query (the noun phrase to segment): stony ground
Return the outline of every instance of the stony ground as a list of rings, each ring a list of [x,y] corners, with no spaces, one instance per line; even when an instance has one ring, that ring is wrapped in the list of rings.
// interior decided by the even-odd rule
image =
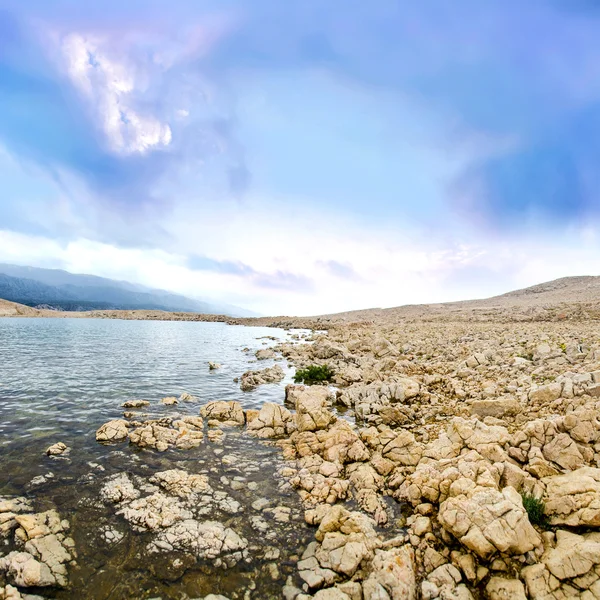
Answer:
[[[579,304],[533,310],[502,308],[500,313],[425,319],[391,318],[329,323],[327,332],[314,334],[310,343],[284,343],[275,351],[297,367],[326,363],[334,370],[333,387],[289,385],[281,404],[266,404],[259,410],[244,410],[237,402],[217,402],[202,406],[199,417],[184,419],[140,420],[131,412],[98,430],[100,443],[129,443],[154,453],[175,447],[187,451],[227,433],[228,427],[279,448],[284,462],[277,475],[298,492],[305,522],[314,527],[314,541],[295,550],[299,557],[280,594],[288,600],[468,600],[600,598],[600,323]],[[201,510],[227,500],[209,495],[206,480],[182,471],[166,471],[145,482],[121,477],[105,482],[104,497],[131,526],[153,531],[155,552],[176,551],[228,567],[245,558],[248,541]],[[0,597],[18,598],[29,575],[62,581],[75,554],[64,522],[56,515],[29,515],[26,503],[0,505],[0,526],[24,548],[0,559],[8,583]],[[54,536],[58,566],[35,540]],[[248,385],[259,385],[278,374],[258,371],[244,378]],[[260,588],[232,591],[230,598],[263,598]],[[35,525],[43,520],[48,524],[41,534]]]

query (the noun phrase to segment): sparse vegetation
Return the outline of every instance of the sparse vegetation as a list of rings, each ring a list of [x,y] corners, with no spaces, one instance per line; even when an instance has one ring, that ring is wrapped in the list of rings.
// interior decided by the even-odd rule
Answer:
[[[303,383],[309,385],[317,384],[327,382],[331,380],[335,372],[327,365],[311,365],[305,368],[297,370],[294,376],[295,383]]]
[[[542,527],[548,527],[548,520],[544,512],[545,507],[543,501],[532,494],[526,493],[521,493],[523,505],[528,515],[530,522],[534,525]]]

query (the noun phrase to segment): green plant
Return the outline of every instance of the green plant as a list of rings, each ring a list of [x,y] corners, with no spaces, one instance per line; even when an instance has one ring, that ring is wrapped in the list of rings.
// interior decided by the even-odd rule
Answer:
[[[521,495],[524,507],[532,524],[542,527],[546,527],[548,523],[547,517],[544,513],[545,506],[543,501],[532,494],[526,493],[522,493]]]
[[[327,365],[311,365],[305,368],[297,370],[294,376],[294,383],[304,383],[308,385],[330,381],[334,375],[334,371]]]
[[[559,346],[562,352],[565,353],[567,352],[567,347],[565,343],[561,343]]]

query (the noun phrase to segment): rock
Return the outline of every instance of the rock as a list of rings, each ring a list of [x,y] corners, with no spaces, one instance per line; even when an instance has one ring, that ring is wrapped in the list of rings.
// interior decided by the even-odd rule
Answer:
[[[210,362],[210,361],[208,362],[209,370],[216,370],[221,368],[221,364],[214,362]]]
[[[241,404],[236,401],[214,401],[208,403],[200,409],[200,414],[206,419],[212,419],[222,422],[226,422],[238,425],[244,425],[245,421],[244,413]]]
[[[202,421],[200,417],[187,416],[179,419],[168,417],[144,422],[141,426],[132,430],[129,436],[131,443],[142,448],[154,449],[162,452],[172,447],[184,450],[197,447],[203,442]]]
[[[4,571],[8,579],[17,586],[22,587],[40,587],[53,586],[57,585],[57,581],[49,567],[45,564],[35,559],[32,555],[27,552],[18,552],[14,551],[0,559],[0,571]]]
[[[584,465],[584,459],[576,444],[567,433],[561,433],[556,436],[543,447],[543,455],[547,460],[552,462],[567,470],[574,470]]]
[[[268,383],[276,383],[284,379],[285,374],[279,365],[277,365],[258,371],[249,371],[243,374],[241,378],[241,382],[240,386],[243,391],[250,391],[260,385]]]
[[[197,397],[192,395],[187,392],[183,392],[179,397],[179,401],[186,402],[191,402],[196,401],[199,399]]]
[[[522,582],[517,579],[507,579],[495,576],[490,579],[486,587],[486,593],[489,600],[527,600],[527,596],[525,592],[525,588]]]
[[[227,564],[231,566],[243,558],[241,552],[247,547],[248,542],[233,530],[218,522],[214,521],[199,522],[192,519],[187,519],[176,523],[159,532],[155,540],[151,546],[151,550],[155,552],[171,552],[175,550],[192,553],[200,560],[209,560],[225,555],[230,555],[231,559]]]
[[[448,427],[447,432],[448,438],[453,444],[466,447],[475,450],[480,454],[485,457],[495,461],[504,456],[501,448],[510,442],[510,436],[507,429],[501,426],[489,426],[478,420],[466,420],[459,417],[454,417],[451,421]]]
[[[413,549],[407,546],[386,551],[382,550],[377,550],[371,565],[371,573],[363,583],[363,594],[364,600],[416,600],[416,581]]]
[[[548,570],[559,580],[570,579],[586,574],[597,565],[600,564],[600,537],[594,537],[577,535],[560,529],[557,533],[557,542],[556,547],[547,552],[543,559]]]
[[[352,600],[350,596],[342,591],[337,587],[317,591],[317,592],[313,597],[314,600]]]
[[[305,387],[300,386],[287,394],[288,400],[295,401],[296,415],[296,421],[299,432],[317,431],[327,429],[329,425],[336,421],[336,417],[332,414],[328,407],[329,395],[327,388],[316,386]]]
[[[323,444],[323,458],[327,461],[343,464],[350,462],[360,462],[368,460],[370,456],[369,452],[357,433],[348,422],[340,419],[322,435],[321,439]],[[320,422],[325,423],[325,417]]]
[[[140,492],[135,487],[129,476],[125,473],[121,473],[111,477],[105,482],[100,491],[100,498],[105,502],[117,503],[125,501],[129,501],[137,498],[140,496]]]
[[[583,467],[575,471],[566,474],[549,477],[543,480],[546,486],[545,501],[545,512],[553,525],[565,525],[575,527],[583,526],[596,527],[600,526],[600,468]]]
[[[449,587],[451,589],[453,588],[461,581],[462,577],[459,570],[454,566],[449,563],[447,563],[438,567],[428,575],[427,580],[435,584],[439,588]]]
[[[148,496],[136,499],[124,505],[117,513],[141,530],[155,531],[167,528],[180,521],[191,519],[193,515],[179,500],[168,496],[161,492],[156,492]]]
[[[177,398],[175,397],[165,397],[161,399],[161,403],[164,405],[175,405],[179,402]]]
[[[280,405],[272,403],[265,403],[251,421],[248,422],[247,429],[259,437],[264,438],[268,438],[281,437],[292,432],[295,428],[295,424],[292,415],[289,410]]]
[[[487,417],[489,416],[499,418],[509,415],[513,416],[517,414],[521,411],[521,407],[518,401],[513,398],[500,398],[496,399],[478,400],[472,403],[471,408],[471,414],[481,417]]]
[[[255,357],[259,360],[273,359],[276,355],[274,349],[270,348],[266,348],[264,349],[260,349],[255,352]]]
[[[75,555],[73,540],[65,536],[65,532],[69,527],[69,523],[61,519],[56,510],[50,510],[42,513],[28,514],[14,514],[14,519],[18,526],[15,531],[15,539],[23,551],[14,551],[0,559],[0,571],[4,571],[11,582],[20,587],[36,587],[55,586],[64,587],[68,584],[66,564],[72,561]]]
[[[70,448],[62,442],[59,442],[54,444],[47,448],[46,454],[50,456],[59,456],[69,452]]]
[[[493,488],[473,487],[472,482],[467,492],[448,499],[440,505],[438,520],[444,528],[458,538],[461,543],[482,558],[488,559],[497,551],[508,554],[521,555],[541,545],[541,538],[531,525],[519,494],[512,487],[506,487],[500,492]]]
[[[385,445],[382,451],[382,457],[398,464],[406,466],[417,465],[422,455],[423,449],[422,445],[416,442],[413,434],[406,430],[402,430],[395,438]]]
[[[96,440],[102,442],[118,442],[126,440],[128,436],[128,421],[118,419],[117,420],[113,420],[106,423],[99,428],[96,433]]]
[[[181,498],[191,499],[195,497],[199,494],[204,494],[212,490],[208,482],[207,476],[199,474],[190,474],[183,470],[179,469],[173,469],[157,473],[149,479],[150,482],[157,484],[167,492]]]
[[[562,383],[554,382],[549,384],[543,385],[532,389],[529,393],[529,401],[538,404],[548,404],[561,397],[562,389]]]
[[[121,406],[124,408],[140,408],[145,407],[150,405],[150,402],[143,400],[132,400],[124,402]]]
[[[20,594],[19,590],[8,583],[4,588],[0,586],[0,600],[24,600],[24,597]],[[38,597],[28,596],[26,600],[42,600]]]

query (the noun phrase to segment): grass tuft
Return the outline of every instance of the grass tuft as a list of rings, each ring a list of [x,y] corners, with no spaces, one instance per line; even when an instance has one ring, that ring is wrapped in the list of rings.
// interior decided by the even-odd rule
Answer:
[[[545,507],[543,501],[532,494],[526,493],[521,493],[523,505],[528,515],[530,522],[534,525],[542,527],[548,527],[548,520],[544,512]]]
[[[294,376],[294,383],[302,383],[309,385],[326,382],[330,381],[334,375],[334,371],[327,365],[311,365],[303,369],[297,370]]]

